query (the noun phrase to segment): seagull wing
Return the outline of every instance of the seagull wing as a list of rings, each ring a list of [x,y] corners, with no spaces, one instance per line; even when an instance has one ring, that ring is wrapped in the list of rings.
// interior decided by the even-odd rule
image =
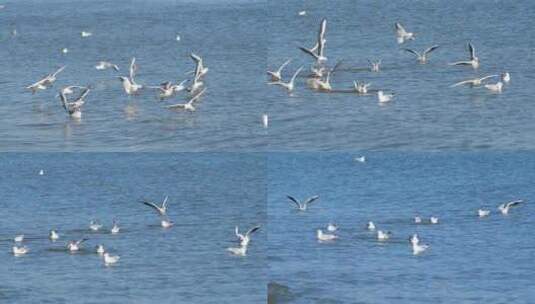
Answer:
[[[285,66],[291,62],[291,59],[289,59],[283,63],[279,68],[277,71],[280,73],[281,73]]]
[[[300,202],[296,199],[293,197],[289,195],[287,195],[287,198],[295,204],[297,208],[300,208],[301,206]]]
[[[475,49],[473,45],[471,45],[473,44],[469,42],[468,44],[468,48],[470,53],[470,58],[471,60],[475,59],[476,55],[475,57]]]
[[[164,209],[167,208],[168,199],[168,195],[167,197],[166,195],[163,201],[162,206]]]
[[[303,67],[301,66],[294,74],[291,79],[290,82],[291,83],[293,83],[298,74],[300,73]]]
[[[508,202],[506,205],[506,207],[513,207],[519,205],[519,204],[525,202],[522,200],[516,200],[514,201]]]
[[[307,199],[304,203],[306,205],[307,205],[317,200],[318,198],[319,200],[319,196],[318,195],[314,195],[316,196],[313,196]]]
[[[490,75],[480,78],[480,81],[482,81],[486,79],[494,77],[498,77],[498,75]]]
[[[307,54],[308,54],[313,57],[313,58],[317,60],[320,57],[315,53],[314,52],[314,51],[308,49],[303,47],[299,47],[299,49]]]
[[[402,25],[399,22],[395,23],[395,25],[396,31],[398,36],[402,36],[406,34],[406,31]]]
[[[416,51],[411,49],[405,48],[403,50],[413,54],[418,57],[420,57],[420,54]]]
[[[257,231],[262,227],[259,225],[257,226],[256,226],[250,229],[246,232],[246,236],[248,236]]]
[[[153,208],[154,209],[159,213],[157,214],[161,214],[160,210],[161,208],[157,205],[154,203],[147,201],[143,200],[142,203]]]
[[[438,48],[439,48],[439,45],[434,45],[428,48],[424,51],[424,54],[427,54],[432,52]]]
[[[473,83],[474,81],[471,79],[467,80],[465,80],[454,84],[450,87],[454,87],[459,86],[465,84]]]
[[[52,74],[53,77],[55,77],[67,67],[65,66],[63,66],[61,67]]]
[[[473,64],[469,61],[457,61],[459,62],[449,63],[449,65],[469,65]]]

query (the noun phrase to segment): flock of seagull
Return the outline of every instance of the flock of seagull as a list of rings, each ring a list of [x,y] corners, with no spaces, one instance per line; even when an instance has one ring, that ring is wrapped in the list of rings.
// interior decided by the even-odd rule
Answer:
[[[326,35],[327,23],[326,19],[322,19],[315,43],[312,48],[302,47],[298,48],[313,60],[309,73],[306,77],[306,84],[312,91],[338,93],[355,93],[359,95],[370,95],[375,93],[379,103],[388,103],[394,99],[394,93],[386,93],[382,90],[373,90],[369,89],[372,84],[354,80],[352,89],[338,90],[334,90],[330,81],[331,76],[336,72],[343,60],[339,60],[331,69],[327,64],[327,58],[325,50],[327,40]],[[483,87],[494,93],[501,93],[505,85],[511,81],[511,75],[507,72],[479,77],[461,81],[452,85],[454,87],[465,85],[473,88],[478,87]],[[269,79],[268,84],[282,87],[290,94],[294,91],[296,79],[305,66],[298,67],[287,81],[283,80],[282,72],[292,60],[288,59],[274,71],[267,71]],[[470,41],[467,45],[469,53],[469,58],[448,64],[452,66],[466,66],[477,70],[480,66],[480,61],[473,45]],[[420,64],[426,64],[429,59],[429,55],[440,47],[439,45],[433,45],[420,52],[409,48],[403,48],[402,50],[414,55]],[[402,44],[415,39],[416,33],[407,31],[399,22],[395,24],[395,31],[398,44]],[[370,66],[367,70],[371,72],[379,72],[381,69],[381,60],[372,61],[368,60]],[[493,78],[499,78],[498,82],[492,83],[484,82]]]
[[[230,247],[225,250],[236,256],[246,256],[248,248],[251,242],[252,235],[262,227],[258,224],[244,233],[240,233],[238,225],[235,228],[235,235],[239,243],[239,247]],[[143,199],[140,202],[147,206],[151,207],[156,212],[160,219],[160,226],[164,229],[168,229],[174,226],[174,222],[170,220],[167,213],[169,196],[166,196],[161,204],[156,203],[148,200]],[[105,266],[110,266],[116,264],[120,259],[120,255],[113,255],[105,249],[104,244],[96,244],[94,252],[101,257]],[[30,251],[28,246],[24,245],[25,235],[21,234],[13,237],[13,245],[11,248],[12,254],[16,257],[24,256]],[[79,239],[66,242],[65,247],[67,252],[72,253],[81,252],[83,243],[90,239],[85,236]],[[104,231],[104,225],[95,219],[90,221],[87,232],[95,233]],[[60,240],[61,236],[57,229],[50,229],[48,239],[54,243]],[[118,235],[122,229],[114,217],[112,225],[108,232],[113,235]],[[43,169],[38,175],[44,175]]]
[[[336,224],[331,222],[326,227],[326,231],[320,228],[316,230],[316,237],[319,242],[331,242],[336,240],[340,237],[335,233],[339,228]],[[376,225],[373,221],[369,221],[366,226],[366,230],[372,233],[375,233],[377,241],[381,242],[385,242],[389,240],[392,234],[391,231],[377,229]],[[288,201],[295,206],[296,210],[301,211],[306,211],[310,204],[318,200],[320,196],[316,195],[308,198],[302,202],[294,197],[287,194]],[[429,249],[431,245],[420,243],[420,236],[415,232],[409,239],[412,249],[413,255],[418,255]],[[523,200],[516,200],[500,204],[497,209],[499,210],[502,215],[508,215],[511,208],[515,207],[523,203]],[[414,224],[429,224],[434,225],[439,224],[439,218],[435,216],[430,216],[427,222],[420,216],[416,216],[412,219]],[[490,216],[492,210],[484,209],[477,209],[477,216],[480,218],[484,218]]]
[[[188,97],[186,102],[166,105],[165,108],[171,110],[183,110],[192,112],[196,110],[196,105],[206,90],[203,80],[209,69],[204,65],[202,57],[192,52],[190,56],[195,64],[195,69],[187,74],[193,74],[192,79],[187,79],[180,81],[175,84],[169,81],[164,82],[157,86],[144,85],[136,82],[135,75],[138,69],[135,57],[131,59],[129,67],[129,74],[126,76],[118,76],[124,90],[127,95],[137,95],[146,89],[152,89],[157,90],[159,100],[162,101],[169,99],[181,92],[189,92]],[[82,108],[91,89],[91,86],[69,85],[60,89],[58,96],[64,110],[73,118],[80,119],[82,115]],[[52,73],[46,75],[36,82],[26,87],[32,94],[52,88],[58,76],[67,66],[63,66]],[[107,70],[112,69],[118,73],[120,70],[119,66],[111,62],[105,61],[99,61],[94,68],[98,70]],[[83,31],[80,35],[84,38],[91,37],[93,33]],[[64,54],[68,52],[68,49],[63,49]],[[189,81],[190,85],[186,85]],[[69,97],[74,94],[72,98]]]

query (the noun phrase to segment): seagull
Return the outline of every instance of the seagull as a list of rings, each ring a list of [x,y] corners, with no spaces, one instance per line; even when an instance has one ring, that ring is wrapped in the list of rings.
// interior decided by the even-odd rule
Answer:
[[[337,225],[333,223],[329,223],[327,226],[327,231],[332,232],[334,232],[338,230],[338,226]]]
[[[289,195],[287,195],[287,198],[296,205],[297,210],[301,211],[305,211],[307,209],[308,205],[320,198],[318,197],[320,196],[316,195],[308,198],[302,203],[300,201],[293,197]]]
[[[90,91],[90,87],[85,87],[82,92],[80,96],[73,101],[68,101],[66,94],[63,93],[63,89],[60,93],[60,98],[63,107],[70,116],[74,118],[81,118],[82,114],[81,109],[85,102],[84,98],[87,96]]]
[[[167,109],[174,110],[186,110],[192,112],[194,112],[196,109],[193,104],[203,95],[206,90],[206,88],[204,88],[204,89],[193,96],[186,103],[176,104],[166,106]]]
[[[59,68],[59,69],[52,73],[47,75],[43,78],[35,83],[26,87],[26,89],[32,90],[32,94],[34,94],[39,90],[45,90],[53,85],[57,78],[57,75],[62,72],[65,68],[67,66],[63,66]]]
[[[263,114],[262,117],[262,123],[264,128],[268,128],[269,120],[269,118],[267,114]]]
[[[105,249],[103,245],[100,244],[96,246],[96,254],[97,252],[100,256],[101,255],[105,253]]]
[[[402,44],[403,43],[407,40],[414,40],[415,38],[415,34],[411,32],[407,32],[403,26],[398,22],[394,24],[396,25],[395,26],[397,39],[398,44]]]
[[[16,237],[15,235],[14,242],[19,243],[23,242],[24,238],[24,235],[17,235]]]
[[[186,79],[179,83],[175,85],[174,85],[170,82],[165,82],[160,85],[161,86],[153,87],[150,88],[157,88],[159,91],[159,95],[160,100],[171,97],[176,93],[180,92],[186,89],[185,85],[184,85],[188,80]]]
[[[390,238],[391,232],[390,231],[386,231],[378,230],[377,233],[377,239],[380,241],[385,241],[389,239]]]
[[[49,235],[49,239],[53,241],[55,241],[59,239],[59,235],[56,230],[50,230]]]
[[[511,207],[514,207],[524,202],[523,200],[517,200],[513,201],[501,204],[498,208],[504,216],[508,214]]]
[[[420,245],[419,243],[412,243],[413,255],[417,255],[423,252],[427,249],[429,248],[429,246],[424,244]]]
[[[290,81],[286,83],[281,80],[274,82],[267,83],[273,85],[277,85],[281,86],[286,89],[289,93],[293,91],[295,79],[297,76],[301,71],[303,67],[301,66],[300,68],[296,70],[296,71],[293,75]]]
[[[369,221],[367,225],[367,229],[370,231],[375,231],[376,229],[376,228],[375,224],[371,221]]]
[[[137,58],[133,57],[130,64],[129,69],[129,77],[119,76],[120,81],[121,80],[124,89],[127,94],[130,95],[136,94],[139,90],[143,88],[143,86],[136,83],[134,77],[135,79],[135,74],[138,68],[135,62]]]
[[[194,77],[195,79],[199,79],[205,75],[208,71],[208,68],[203,66],[203,59],[199,56],[193,53],[191,53],[190,56],[192,58],[196,65],[194,72]]]
[[[367,94],[368,92],[368,87],[372,84],[370,83],[362,83],[358,81],[353,81],[355,91],[359,94]]]
[[[42,176],[43,176],[45,172],[44,171],[42,168],[39,172],[39,175]]]
[[[439,220],[437,217],[432,216],[431,218],[430,216],[430,223],[433,224],[438,224]]]
[[[165,197],[161,205],[162,206],[159,206],[156,204],[152,202],[146,200],[142,200],[142,203],[155,209],[160,216],[166,216],[167,214],[168,200],[168,196],[165,196]]]
[[[25,246],[17,247],[19,246],[13,246],[12,249],[13,254],[16,256],[20,256],[26,254],[28,252],[28,248]]]
[[[113,221],[113,225],[110,231],[112,235],[113,234],[118,234],[120,232],[120,228],[115,218]]]
[[[489,216],[491,211],[489,210],[479,209],[478,212],[478,216],[481,218]]]
[[[326,61],[327,59],[324,54],[326,40],[324,36],[325,36],[326,28],[326,19],[322,19],[321,23],[320,24],[320,28],[318,34],[318,38],[317,43],[315,47],[311,49],[308,49],[303,47],[299,47],[302,51],[311,56],[315,59],[317,63],[322,63]]]
[[[337,239],[338,237],[337,235],[333,234],[324,233],[321,229],[318,229],[317,232],[317,239],[320,241],[331,241]]]
[[[487,84],[483,86],[488,89],[490,91],[494,93],[501,93],[503,89],[503,82],[500,81],[494,84]]]
[[[110,62],[104,61],[99,61],[95,67],[98,70],[105,70],[111,68],[112,68],[116,71],[119,71],[119,67],[117,65]]]
[[[394,95],[395,94],[386,94],[381,90],[380,89],[377,93],[379,103],[385,103],[389,102],[393,99]]]
[[[462,81],[456,83],[451,86],[452,87],[454,87],[462,85],[468,85],[471,87],[476,87],[481,86],[483,81],[490,78],[499,76],[497,75],[489,75],[479,78],[475,78]]]
[[[60,51],[64,54],[66,54],[70,51],[69,50],[68,48],[64,48]]]
[[[509,83],[511,80],[510,73],[506,72],[505,72],[501,74],[501,81],[505,83]]]
[[[243,247],[248,245],[251,239],[250,238],[251,234],[259,230],[261,226],[259,225],[254,227],[253,227],[246,232],[245,235],[239,233],[239,229],[237,225],[235,228],[235,235],[239,238],[241,246]]]
[[[80,245],[87,240],[88,240],[87,238],[83,238],[83,239],[76,241],[73,240],[68,243],[67,246],[68,250],[72,252],[79,251],[80,249]]]
[[[103,254],[103,259],[106,266],[109,266],[114,264],[118,262],[120,258],[120,256],[116,255],[112,256],[107,252]]]
[[[231,252],[233,255],[240,256],[246,256],[247,251],[248,247],[249,246],[241,246],[239,247],[231,247],[227,248],[227,251]]]
[[[301,11],[297,14],[300,16],[305,16],[306,15],[306,11]]]
[[[419,224],[422,223],[422,220],[420,216],[416,216],[415,218],[414,216],[414,222],[415,224]]]
[[[426,49],[421,53],[418,52],[414,50],[407,48],[404,49],[404,50],[413,54],[416,56],[418,61],[422,64],[428,63],[427,62],[428,54],[432,52],[438,48],[440,46],[436,45],[434,45]]]
[[[83,31],[81,33],[81,37],[85,38],[88,37],[92,36],[92,33],[91,32]]]
[[[328,92],[332,90],[332,88],[330,82],[330,74],[331,72],[329,71],[326,76],[325,80],[318,79],[317,84],[319,92],[320,91]]]
[[[166,218],[162,218],[160,223],[163,228],[171,228],[174,224],[169,218],[165,217]]]
[[[380,66],[382,62],[381,60],[376,61],[372,61],[368,59],[368,63],[369,62],[371,66],[370,71],[373,72],[379,72],[380,70]]]
[[[267,74],[271,76],[271,81],[278,81],[282,80],[282,71],[287,65],[287,64],[291,62],[291,59],[289,59],[283,63],[276,71],[267,71]]]
[[[420,240],[419,239],[418,235],[416,233],[412,235],[409,240],[410,240],[411,244],[414,245],[416,245],[414,244],[418,245]]]
[[[97,231],[102,228],[103,225],[98,222],[100,221],[96,220],[91,220],[89,228],[93,231]]]
[[[475,49],[471,43],[469,41],[468,46],[468,47],[470,55],[470,60],[454,62],[455,63],[451,63],[448,65],[467,65],[472,67],[472,68],[476,69],[479,67],[480,63],[479,64],[479,59],[475,54]]]
[[[366,157],[364,156],[358,156],[360,157],[355,157],[354,160],[361,163],[365,163],[366,161]]]

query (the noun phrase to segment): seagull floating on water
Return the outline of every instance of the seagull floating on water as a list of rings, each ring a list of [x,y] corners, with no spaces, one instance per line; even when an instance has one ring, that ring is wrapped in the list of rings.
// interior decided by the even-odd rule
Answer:
[[[481,218],[489,216],[491,211],[489,210],[479,209],[478,212],[478,216]]]
[[[321,229],[318,229],[317,232],[317,239],[320,241],[331,241],[337,239],[338,237],[337,235],[333,234],[324,233]]]
[[[371,221],[370,220],[367,224],[367,229],[370,231],[375,231],[376,229],[376,228],[375,224]]]
[[[98,220],[91,220],[90,223],[89,227],[92,231],[96,231],[100,230],[103,226],[104,225],[100,224]]]
[[[403,43],[407,40],[414,40],[415,38],[415,34],[411,32],[407,32],[403,26],[398,22],[394,24],[396,25],[395,26],[397,39],[398,44],[402,44]]]
[[[54,241],[58,240],[60,236],[59,235],[56,230],[50,230],[49,235],[49,239],[53,241]]]
[[[385,241],[389,239],[390,239],[391,233],[390,231],[386,231],[378,230],[377,233],[377,239],[380,241]]]
[[[39,175],[42,176],[43,176],[45,172],[44,171],[42,168],[39,172]]]
[[[96,246],[96,253],[100,255],[104,254],[105,253],[105,249],[103,245],[100,244]]]
[[[81,244],[87,240],[88,240],[87,238],[83,238],[83,239],[75,241],[75,240],[70,241],[67,245],[68,250],[72,252],[75,252],[80,250],[81,246]]]
[[[499,205],[498,210],[500,210],[503,215],[507,215],[509,212],[510,208],[515,207],[524,202],[523,200],[516,200],[509,202]]]
[[[290,201],[294,203],[298,211],[303,211],[307,210],[309,204],[310,204],[320,198],[318,197],[320,196],[316,195],[308,198],[303,202],[301,202],[295,198],[289,195],[287,195],[287,197]]]
[[[268,128],[269,120],[269,118],[267,114],[263,114],[262,117],[262,123],[264,128]]]
[[[418,224],[422,223],[422,220],[420,216],[416,216],[415,218],[414,216],[414,223]]]
[[[485,88],[494,93],[501,93],[503,90],[503,82],[500,81],[494,84],[488,84],[484,85]]]
[[[166,218],[162,218],[160,223],[163,228],[171,228],[174,224],[169,218],[165,217]]]
[[[113,221],[113,225],[110,231],[111,234],[118,234],[120,232],[120,228],[117,221],[116,220],[115,218]]]
[[[423,64],[427,63],[428,55],[439,47],[438,45],[434,45],[426,49],[421,53],[418,52],[412,49],[406,48],[404,50],[413,54],[416,56],[419,63]]]
[[[374,61],[372,61],[368,59],[368,61],[371,67],[370,66],[370,71],[373,72],[379,72],[380,70],[380,66],[382,62],[382,60]]]
[[[15,256],[19,256],[24,255],[29,251],[27,247],[25,246],[20,246],[22,247],[17,246],[13,246],[12,249],[12,251]]]
[[[433,224],[438,224],[439,220],[438,217],[436,217],[432,216],[431,218],[430,216],[430,223]]]
[[[353,82],[355,91],[359,94],[367,94],[368,92],[368,87],[372,84],[370,83],[362,83],[358,81],[355,81]]]
[[[120,256],[116,255],[111,255],[107,252],[106,251],[103,255],[104,264],[107,266],[109,266],[115,264],[120,260]]]
[[[81,37],[85,38],[88,37],[92,36],[93,34],[90,32],[86,31],[82,31],[81,33]]]
[[[474,46],[469,42],[468,44],[468,48],[470,55],[470,60],[460,61],[448,64],[451,65],[459,65],[470,66],[475,69],[477,69],[480,65],[479,59],[476,55]]]
[[[414,255],[418,255],[422,253],[429,248],[429,245],[422,244],[416,243],[412,243],[413,256]]]
[[[386,94],[381,90],[380,89],[377,93],[379,103],[385,103],[389,102],[393,100],[394,94]]]

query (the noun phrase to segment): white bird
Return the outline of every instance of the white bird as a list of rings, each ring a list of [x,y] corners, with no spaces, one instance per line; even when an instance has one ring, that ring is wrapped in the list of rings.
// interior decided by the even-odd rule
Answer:
[[[414,40],[415,38],[415,34],[411,32],[407,32],[403,26],[398,22],[394,24],[396,25],[395,26],[397,39],[398,44],[402,44],[403,43],[407,40]]]
[[[49,235],[49,239],[53,241],[54,241],[58,240],[60,236],[59,235],[56,230],[50,230]]]
[[[168,196],[165,196],[165,197],[161,205],[162,206],[157,205],[157,204],[146,200],[142,200],[141,202],[146,205],[152,208],[161,216],[166,216],[167,212],[168,202]]]
[[[327,231],[332,232],[334,232],[338,230],[338,226],[337,225],[333,223],[329,223],[327,226]]]
[[[510,202],[504,203],[500,205],[499,204],[498,210],[500,210],[503,215],[507,215],[508,214],[511,207],[515,207],[524,202],[523,200],[516,200]]]
[[[109,266],[115,264],[120,260],[120,256],[116,255],[111,255],[107,252],[103,254],[104,265]]]
[[[44,171],[42,168],[39,172],[39,175],[42,176],[43,176],[45,172]]]
[[[247,251],[248,247],[249,246],[241,246],[239,247],[231,247],[227,248],[227,251],[231,252],[233,255],[240,256],[246,256]]]
[[[450,87],[455,87],[461,85],[468,85],[471,87],[477,87],[481,86],[484,80],[494,77],[496,77],[499,75],[489,75],[479,78],[475,78],[469,79],[455,83]]]
[[[269,120],[269,118],[267,114],[263,114],[262,117],[262,123],[264,128],[268,128]]]
[[[484,87],[488,89],[490,91],[494,93],[501,93],[503,89],[503,82],[500,81],[494,84],[486,84]]]
[[[40,80],[33,84],[26,87],[26,89],[32,90],[32,94],[34,94],[39,90],[45,90],[53,85],[53,84],[57,79],[57,75],[62,72],[65,68],[67,66],[63,66],[59,68],[59,69],[52,73],[47,75]]]
[[[337,235],[333,234],[324,233],[321,229],[318,229],[317,232],[317,239],[320,241],[331,241],[337,239],[338,237]]]
[[[159,94],[158,97],[162,100],[171,97],[177,93],[182,91],[186,89],[185,85],[184,84],[190,80],[186,79],[179,83],[175,85],[174,85],[170,82],[165,82],[163,83],[159,86],[155,87],[151,87],[151,88],[155,88],[159,90]]]
[[[506,72],[505,72],[501,74],[501,78],[502,82],[507,83],[509,83],[511,80],[510,73]]]
[[[20,256],[25,254],[28,253],[28,248],[25,246],[20,246],[22,247],[17,246],[13,246],[12,249],[13,254],[16,256]]]
[[[202,95],[203,95],[206,90],[206,88],[203,89],[203,90],[197,93],[189,99],[186,103],[182,103],[170,105],[166,106],[167,109],[174,110],[186,110],[192,112],[196,111],[196,109],[194,106],[194,102],[198,101]]]
[[[235,228],[235,234],[238,238],[242,247],[247,246],[250,242],[252,233],[253,233],[259,230],[261,226],[259,225],[257,226],[255,226],[250,229],[244,234],[239,233],[239,228],[237,225]]]
[[[379,72],[380,70],[380,66],[382,62],[382,60],[374,61],[372,61],[368,59],[368,61],[371,67],[370,66],[370,71],[373,72]]]
[[[98,70],[104,70],[112,68],[116,71],[119,71],[119,69],[118,65],[114,64],[110,62],[104,61],[99,61],[95,67]]]
[[[81,33],[81,37],[85,38],[88,37],[92,36],[92,33],[91,32],[83,31]]]
[[[77,241],[73,240],[68,243],[67,246],[68,250],[72,252],[75,252],[80,250],[81,246],[81,244],[87,240],[88,240],[87,238],[83,238],[83,239]]]
[[[306,11],[301,11],[297,14],[300,16],[305,16],[307,14]]]
[[[321,23],[320,24],[320,28],[318,33],[317,42],[315,47],[311,49],[308,49],[303,47],[299,47],[300,50],[311,56],[315,59],[317,63],[322,63],[326,61],[327,59],[324,54],[325,48],[326,38],[325,40],[326,27],[326,23],[327,25],[326,19],[322,19]]]
[[[281,80],[273,82],[269,82],[268,84],[273,85],[278,85],[286,89],[289,93],[293,91],[294,89],[294,85],[295,79],[297,76],[301,71],[303,67],[301,66],[300,68],[296,70],[296,71],[291,78],[291,80],[290,81],[286,83]]]
[[[79,97],[78,97],[73,101],[69,101],[66,95],[66,93],[65,95],[62,89],[59,94],[62,105],[65,110],[71,117],[76,118],[81,118],[82,114],[82,107],[85,103],[85,102],[84,98],[87,96],[90,91],[90,87],[85,87],[81,93]],[[70,86],[73,87],[75,86]]]
[[[111,234],[118,234],[120,232],[120,228],[117,221],[114,219],[113,221],[113,225],[110,231]]]
[[[96,254],[97,252],[100,256],[101,255],[105,253],[105,249],[103,245],[100,244],[96,246]]]
[[[381,90],[380,89],[377,93],[379,103],[385,103],[389,102],[393,100],[394,94],[386,94]]]
[[[97,231],[101,229],[103,225],[98,222],[100,221],[96,220],[91,220],[90,223],[89,228],[93,231]]]
[[[160,223],[163,228],[171,228],[174,224],[170,219],[166,217],[167,218],[162,218]]]
[[[389,239],[391,235],[391,232],[387,231],[378,230],[377,233],[377,239],[380,241],[385,241]]]
[[[143,86],[135,82],[135,75],[138,69],[138,67],[136,64],[136,59],[137,58],[133,57],[130,64],[129,69],[129,77],[119,76],[120,81],[121,80],[124,89],[127,94],[130,95],[136,94],[137,92],[143,88]]]
[[[429,248],[429,246],[424,244],[414,243],[412,243],[413,255],[417,255],[423,252]]]
[[[468,60],[451,63],[448,65],[459,65],[470,66],[475,69],[477,69],[480,65],[479,58],[476,56],[474,47],[469,41],[468,45],[468,49],[470,54],[470,59]]]
[[[14,242],[20,243],[23,242],[24,238],[24,235],[17,235],[16,237],[15,235]]]
[[[60,51],[64,54],[66,54],[70,51],[69,50],[68,48],[64,48]]]
[[[410,237],[410,241],[413,246],[416,244],[417,245],[418,245],[420,241],[418,236],[416,233],[414,234]]]
[[[434,45],[426,49],[421,53],[418,52],[412,49],[406,48],[404,50],[413,54],[416,56],[419,63],[423,64],[427,63],[428,58],[428,54],[432,52],[438,48],[440,46],[436,45]]]
[[[176,39],[175,37],[176,41],[180,41],[181,40],[181,36],[180,35],[176,35]]]
[[[414,216],[414,223],[418,224],[422,223],[422,220],[420,216],[416,216],[415,218]]]
[[[353,82],[355,91],[359,94],[367,94],[368,92],[368,87],[372,84],[370,83],[362,83],[358,81],[355,81]]]
[[[302,202],[293,197],[289,195],[287,195],[287,197],[290,201],[294,203],[298,211],[303,211],[307,210],[309,204],[310,204],[320,198],[318,197],[320,196],[316,195],[308,198],[303,202]]]
[[[289,59],[283,63],[276,71],[267,71],[267,74],[270,75],[271,79],[271,81],[278,81],[282,80],[282,71],[291,61],[291,59]]]
[[[367,229],[370,231],[375,231],[376,229],[376,228],[375,224],[371,221],[370,220],[367,224]]]
[[[490,210],[478,209],[478,216],[481,218],[489,216],[491,211]]]
[[[439,220],[438,217],[436,217],[432,216],[431,218],[430,216],[430,223],[433,224],[438,224]]]
[[[193,53],[190,54],[190,55],[196,65],[194,73],[194,78],[196,79],[200,79],[207,73],[209,69],[208,68],[204,66],[202,57],[199,56]]]

